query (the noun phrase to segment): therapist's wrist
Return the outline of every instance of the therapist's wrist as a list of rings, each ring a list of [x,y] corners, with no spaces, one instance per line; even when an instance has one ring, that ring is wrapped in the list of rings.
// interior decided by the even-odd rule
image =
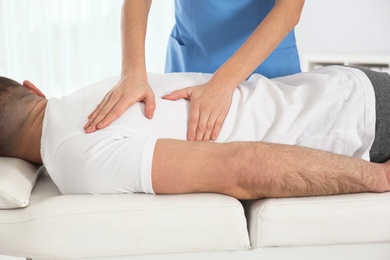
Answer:
[[[221,74],[217,71],[212,77],[208,83],[211,88],[220,89],[220,90],[229,91],[233,92],[239,85],[242,82],[239,82],[231,77],[232,76],[226,76]]]
[[[122,69],[121,73],[121,77],[124,81],[124,79],[128,80],[133,79],[131,80],[143,81],[147,82],[148,80],[146,69],[145,67],[141,66],[134,66],[130,67],[127,67]]]

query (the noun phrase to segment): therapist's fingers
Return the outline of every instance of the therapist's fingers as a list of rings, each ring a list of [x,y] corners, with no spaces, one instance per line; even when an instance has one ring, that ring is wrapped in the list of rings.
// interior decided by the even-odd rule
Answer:
[[[105,128],[119,117],[131,106],[135,103],[140,101],[145,103],[145,116],[149,119],[153,117],[156,106],[154,94],[148,83],[138,84],[128,88],[121,81],[113,90],[109,91],[95,109],[88,117],[89,119],[87,123],[84,127],[85,133],[91,133],[99,129]]]
[[[171,93],[163,96],[162,98],[168,100],[175,101],[179,99],[189,99],[191,95],[191,91],[192,89],[193,88],[190,87],[186,88],[174,91]]]
[[[119,99],[113,98],[101,109],[98,115],[95,120],[97,123],[96,128],[98,129],[102,129],[108,126],[109,125],[121,115],[122,115],[127,108],[131,106],[135,102],[128,100],[127,101],[125,97],[120,97]]]
[[[208,95],[206,92],[199,96],[193,95],[190,101],[190,118],[188,126],[188,136],[189,140],[202,141],[206,141],[215,140],[218,136],[220,132],[228,111],[230,107],[231,101],[231,97],[230,93],[222,93],[218,95]]]
[[[204,111],[199,111],[199,115],[197,124],[194,119],[189,124],[189,129],[195,130],[195,133],[190,135],[195,137],[194,141],[206,141],[215,140],[218,136],[221,130],[226,114],[221,110],[216,109],[216,110],[209,112],[208,110]],[[195,127],[191,124],[196,124]]]
[[[209,140],[216,140],[217,136],[218,137],[221,130],[223,124],[226,117],[226,115],[222,114],[219,114],[214,122],[214,125],[213,130],[212,130],[210,135]]]
[[[107,102],[107,94],[102,101],[98,104],[91,114],[89,114],[87,118],[89,119],[87,123],[85,124],[84,128],[85,132],[88,128],[93,128],[90,126],[92,126],[96,118],[99,114],[99,113],[103,107],[104,107]]]
[[[199,108],[196,108],[196,109],[191,105],[191,101],[190,103],[189,116],[188,120],[187,133],[187,140],[191,141],[195,141],[197,136],[197,129],[199,118]]]
[[[215,123],[219,115],[214,108],[212,103],[208,101],[209,102],[203,102],[205,101],[193,98],[190,102],[189,115],[187,134],[187,139],[191,141],[209,141],[212,133],[214,129]]]
[[[214,128],[215,122],[218,116],[218,114],[213,111],[210,107],[202,108],[200,107],[199,115],[197,124],[196,126],[195,141],[210,141],[210,137],[212,132]],[[194,119],[192,123],[196,123]],[[191,128],[193,128],[192,125]]]
[[[219,91],[221,90],[214,91],[208,88],[206,84],[202,85],[194,86],[175,91],[167,95],[163,96],[163,98],[169,100],[188,99],[190,100],[189,109],[189,114],[187,130],[187,140],[194,141],[206,141],[215,140],[221,131],[222,125],[229,109],[231,101],[231,93],[228,91]]]
[[[93,123],[86,129],[90,128],[88,132],[99,129],[105,128],[113,122],[125,112],[130,106],[139,101],[144,102],[145,104],[145,115],[148,119],[152,118],[156,107],[154,93],[151,91],[146,94],[141,100],[127,97],[128,96],[120,96],[119,98],[114,95],[109,95],[105,101],[101,105],[98,111],[91,117]]]
[[[211,134],[214,127],[215,117],[216,117],[213,113],[211,114],[207,113],[209,112],[203,113],[201,112],[198,123],[196,129],[196,141],[209,141],[210,139]]]
[[[94,120],[102,109],[103,108],[105,107],[108,102],[109,98],[110,100],[109,92],[103,99],[96,107],[91,114],[89,114],[87,118],[90,120],[88,121]],[[91,122],[88,122],[84,128],[85,128],[90,124],[87,124]]]
[[[120,99],[121,98],[116,96],[111,92],[110,91],[98,105],[95,109],[88,117],[89,119],[87,123],[84,127],[84,129],[86,133],[90,133],[95,131],[99,128],[103,128],[102,120],[105,119],[108,113],[113,110],[113,109],[118,103]]]

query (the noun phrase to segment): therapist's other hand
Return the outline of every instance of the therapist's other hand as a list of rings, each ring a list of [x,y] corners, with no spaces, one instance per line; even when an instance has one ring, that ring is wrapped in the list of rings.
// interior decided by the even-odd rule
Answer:
[[[97,106],[93,112],[88,117],[89,120],[84,127],[84,131],[87,133],[91,133],[108,126],[125,112],[127,108],[128,108],[135,103],[140,101],[145,103],[145,116],[150,119],[152,118],[156,107],[154,94],[147,80],[138,80],[128,76],[123,76],[114,88],[106,94],[102,101]]]
[[[191,141],[206,141],[215,140],[219,134],[231,104],[232,92],[219,88],[213,88],[206,83],[202,85],[189,87],[175,91],[170,94],[163,96],[163,99],[171,100],[186,99],[190,100],[189,113],[189,117],[187,133],[187,139]]]

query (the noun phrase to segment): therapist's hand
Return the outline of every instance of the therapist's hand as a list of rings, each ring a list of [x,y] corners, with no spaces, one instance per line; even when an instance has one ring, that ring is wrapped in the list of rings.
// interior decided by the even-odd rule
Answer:
[[[125,110],[135,103],[140,101],[145,103],[145,116],[150,119],[152,118],[156,107],[154,94],[149,84],[146,79],[135,79],[129,76],[123,76],[114,88],[106,94],[102,101],[97,106],[93,112],[88,116],[89,120],[84,127],[84,131],[87,133],[91,133],[108,126],[125,112]]]
[[[233,92],[225,89],[211,87],[207,83],[202,85],[189,87],[175,91],[170,94],[163,96],[163,99],[171,100],[186,99],[190,100],[189,113],[189,117],[187,133],[187,139],[191,141],[206,141],[215,140],[218,136],[230,107]]]

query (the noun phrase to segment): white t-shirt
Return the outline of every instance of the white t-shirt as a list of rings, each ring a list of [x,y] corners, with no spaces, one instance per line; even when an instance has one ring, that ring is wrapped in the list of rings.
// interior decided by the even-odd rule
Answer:
[[[144,192],[153,193],[151,177],[152,159],[156,140],[162,138],[186,139],[188,112],[188,100],[169,101],[161,99],[163,95],[184,87],[201,84],[209,80],[212,75],[196,73],[173,73],[171,74],[149,74],[149,81],[155,93],[157,106],[153,119],[149,120],[144,115],[144,103],[138,103],[129,108],[121,117],[106,128],[91,134],[85,134],[83,128],[87,120],[87,116],[118,81],[117,77],[104,80],[75,92],[67,97],[50,99],[47,105],[44,121],[41,148],[43,161],[53,180],[63,193],[90,193],[95,194]],[[235,90],[229,112],[216,142],[255,141],[300,145],[352,156],[369,160],[369,151],[375,136],[375,96],[371,83],[364,73],[357,69],[333,66],[309,72],[270,80],[260,75],[254,75]]]

